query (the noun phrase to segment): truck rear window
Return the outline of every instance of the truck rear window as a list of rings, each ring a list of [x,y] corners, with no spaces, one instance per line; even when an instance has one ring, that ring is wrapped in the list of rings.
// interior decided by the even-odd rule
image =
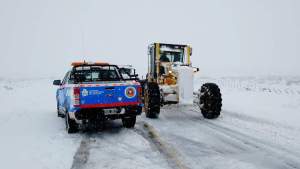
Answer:
[[[76,83],[85,82],[91,82],[110,81],[119,81],[122,79],[120,75],[116,66],[106,65],[108,66],[83,66],[75,67],[72,72],[70,78],[70,82]]]

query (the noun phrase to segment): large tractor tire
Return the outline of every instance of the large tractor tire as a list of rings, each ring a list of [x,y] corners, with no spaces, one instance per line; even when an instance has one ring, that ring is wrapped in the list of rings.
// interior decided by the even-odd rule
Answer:
[[[199,105],[201,112],[204,117],[205,118],[210,119],[214,119],[218,117],[219,117],[220,113],[221,113],[222,101],[221,93],[219,88],[216,84],[212,83],[205,83],[207,84],[203,84],[200,90],[199,101],[200,104]]]
[[[144,98],[144,94],[145,90],[144,90],[146,82],[148,81],[146,80],[139,80],[139,82],[142,88],[142,94],[141,92],[142,96],[143,100]],[[143,101],[144,103],[144,100]]]
[[[151,118],[158,118],[160,111],[160,92],[158,84],[154,82],[146,82],[144,86],[144,106],[146,117]]]

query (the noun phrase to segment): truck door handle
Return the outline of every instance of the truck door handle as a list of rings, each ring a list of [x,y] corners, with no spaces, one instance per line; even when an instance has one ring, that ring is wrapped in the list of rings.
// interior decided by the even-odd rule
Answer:
[[[107,90],[114,90],[114,87],[108,87],[104,88]]]

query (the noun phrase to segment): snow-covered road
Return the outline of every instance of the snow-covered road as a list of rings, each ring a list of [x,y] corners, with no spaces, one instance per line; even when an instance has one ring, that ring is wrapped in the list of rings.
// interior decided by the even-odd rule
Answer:
[[[1,103],[0,124],[1,137],[0,142],[0,161],[2,168],[64,169],[123,168],[127,169],[140,168],[178,168],[182,169],[191,168],[247,168],[285,169],[294,168],[300,168],[300,85],[298,81],[287,79],[264,79],[234,78],[210,79],[195,79],[196,86],[206,81],[214,81],[220,84],[222,90],[224,103],[222,115],[217,120],[207,120],[203,118],[196,105],[192,106],[181,106],[177,105],[167,106],[163,108],[159,119],[147,119],[144,114],[139,117],[135,129],[123,129],[120,120],[108,122],[103,132],[88,132],[69,135],[64,131],[64,121],[56,116],[55,97],[55,87],[51,86],[52,80],[48,79],[24,80],[0,80]]]

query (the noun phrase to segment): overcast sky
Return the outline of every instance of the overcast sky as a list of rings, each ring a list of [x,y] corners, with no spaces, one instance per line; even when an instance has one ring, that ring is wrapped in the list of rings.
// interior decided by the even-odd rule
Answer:
[[[0,0],[0,77],[26,77],[63,76],[72,61],[84,59],[90,61],[102,60],[117,64],[131,64],[137,68],[140,74],[144,74],[147,69],[147,47],[149,43],[158,42],[190,44],[193,48],[193,54],[192,59],[193,65],[199,67],[203,75],[300,75],[300,0],[166,0],[126,0],[108,0],[103,1],[99,0]]]

